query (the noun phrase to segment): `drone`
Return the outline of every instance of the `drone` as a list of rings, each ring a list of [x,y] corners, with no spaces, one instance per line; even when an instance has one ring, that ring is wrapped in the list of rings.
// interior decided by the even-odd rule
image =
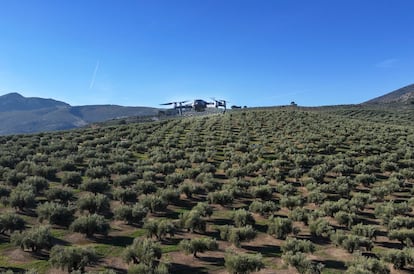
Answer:
[[[204,100],[200,99],[196,99],[191,103],[187,103],[190,101],[183,101],[171,102],[160,104],[161,105],[173,105],[173,109],[178,109],[179,114],[183,116],[183,110],[194,109],[194,111],[199,112],[203,112],[211,105],[215,107],[216,108],[220,108],[218,107],[224,108],[223,114],[226,110],[226,100],[217,100],[213,98],[210,98],[215,102],[208,102]]]

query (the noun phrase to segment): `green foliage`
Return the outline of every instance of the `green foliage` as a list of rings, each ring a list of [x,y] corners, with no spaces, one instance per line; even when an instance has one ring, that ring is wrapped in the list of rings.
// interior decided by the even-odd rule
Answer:
[[[413,246],[414,238],[414,229],[408,229],[402,228],[404,229],[390,230],[388,233],[388,238],[391,240],[397,240],[401,242],[403,244],[407,246]]]
[[[354,251],[359,249],[363,246],[367,251],[371,251],[373,247],[373,242],[368,238],[356,235],[350,234],[345,234],[342,232],[337,232],[333,234],[331,234],[331,240],[335,245],[340,246],[347,250],[349,253],[353,253]]]
[[[156,236],[157,240],[161,240],[165,238],[168,233],[169,237],[173,237],[176,231],[175,225],[169,220],[167,220],[149,219],[144,222],[143,228],[146,230],[147,236],[151,238],[151,237]]]
[[[68,227],[73,220],[74,218],[74,214],[73,210],[63,205],[57,203],[51,202],[46,202],[44,203],[39,205],[36,210],[37,213],[41,222],[44,220],[48,220],[50,224],[60,225]]]
[[[287,218],[273,217],[269,219],[269,220],[267,233],[279,239],[286,239],[287,235],[293,232],[293,228],[292,221]]]
[[[315,264],[310,261],[306,259],[306,257],[304,253],[300,252],[295,253],[291,251],[290,251],[288,252],[287,252],[282,255],[282,259],[289,265],[293,266],[297,269],[299,273],[304,274],[319,274],[321,273],[324,266],[323,264]]]
[[[127,222],[127,224],[139,224],[146,216],[148,212],[148,209],[144,207],[140,204],[136,204],[133,206],[123,205],[119,206],[114,209],[114,213],[115,219],[120,220]]]
[[[137,195],[136,190],[130,187],[128,188],[117,188],[112,192],[113,194],[114,199],[120,201],[125,204],[128,203],[133,203],[137,201]]]
[[[169,272],[168,267],[166,264],[160,263],[156,266],[150,266],[140,263],[141,264],[137,264],[131,265],[128,269],[128,274],[168,274]]]
[[[411,207],[405,202],[401,203],[395,203],[391,201],[392,202],[385,203],[380,205],[375,208],[375,216],[378,218],[382,219],[383,223],[386,224],[394,217],[398,215],[404,214],[412,211]]]
[[[45,226],[39,226],[20,232],[14,232],[11,236],[11,243],[16,246],[19,246],[21,249],[26,250],[28,249],[33,252],[37,252],[43,249],[51,247],[52,241],[52,236],[50,232],[49,227]]]
[[[269,200],[272,198],[273,194],[273,189],[268,185],[262,185],[258,186],[254,186],[250,188],[250,191],[253,197],[262,199],[263,200]]]
[[[402,250],[388,250],[383,256],[384,260],[393,264],[394,269],[401,269],[408,265],[413,265],[414,263],[414,249],[412,248],[405,248]]]
[[[162,254],[159,244],[150,239],[135,238],[132,244],[126,248],[123,254],[123,258],[127,263],[132,262],[135,264],[143,264],[147,266],[153,267],[156,261],[161,258]]]
[[[63,185],[65,185],[76,188],[77,187],[82,183],[82,178],[80,172],[70,171],[68,172],[63,172],[61,180]]]
[[[197,211],[199,212],[201,216],[206,217],[210,217],[213,213],[213,209],[208,203],[204,202],[198,202],[196,206],[193,207],[191,211]]]
[[[206,230],[206,223],[204,219],[203,221],[203,213],[198,210],[191,210],[180,214],[180,223],[181,227],[186,229],[191,232],[193,232],[196,230],[200,232],[205,232]]]
[[[25,227],[25,222],[19,215],[12,213],[5,213],[0,215],[0,232],[1,234],[5,234],[5,232],[11,233],[17,230],[22,231]]]
[[[352,226],[352,225],[356,223],[357,219],[357,217],[355,213],[350,213],[343,211],[338,211],[334,216],[335,220],[341,225],[345,225],[349,230]]]
[[[109,198],[105,195],[100,193],[96,194],[89,193],[80,197],[77,203],[78,208],[82,211],[87,210],[91,213],[104,213],[110,210]]]
[[[351,261],[346,263],[348,267],[347,271],[344,273],[349,274],[369,274],[373,273],[380,274],[387,274],[391,273],[387,266],[384,262],[374,258],[372,258],[361,256],[357,256]]]
[[[45,194],[45,195],[48,200],[48,201],[57,202],[65,204],[68,204],[69,201],[73,200],[74,196],[74,195],[73,191],[69,188],[63,187],[65,188],[60,188],[54,187],[56,188],[51,188],[46,191]]]
[[[310,221],[309,225],[309,229],[312,235],[314,236],[325,237],[329,237],[333,230],[332,226],[324,219],[320,218],[318,218],[318,219]]]
[[[409,229],[414,228],[414,219],[413,217],[403,216],[396,216],[389,221],[388,226],[388,227],[390,230],[403,228],[407,228]]]
[[[280,206],[282,207],[286,207],[291,210],[292,210],[296,207],[298,207],[302,206],[304,201],[300,195],[292,196],[288,196],[284,195],[280,200]]]
[[[276,203],[272,201],[265,201],[263,202],[259,200],[255,200],[250,204],[249,209],[250,212],[258,213],[263,216],[268,216],[274,212],[279,210],[280,209]]]
[[[295,254],[299,252],[306,253],[312,253],[315,251],[315,247],[313,243],[307,240],[301,240],[294,238],[287,238],[284,245],[282,247],[282,252],[284,253],[291,252]]]
[[[11,191],[9,199],[9,202],[11,206],[19,209],[20,210],[34,208],[36,204],[36,198],[35,194],[34,187],[30,185],[21,183],[15,188]]]
[[[233,203],[234,197],[232,192],[228,190],[222,190],[220,191],[210,192],[207,197],[210,203],[215,204],[225,205],[229,205]]]
[[[258,271],[264,267],[263,259],[261,254],[247,254],[230,252],[226,252],[225,259],[225,266],[228,272],[232,274],[247,274],[256,271]]]
[[[34,188],[35,193],[41,193],[49,187],[49,185],[48,181],[44,178],[40,176],[29,176],[28,178],[27,176],[23,182],[24,183],[33,186]]]
[[[254,239],[256,237],[257,233],[253,228],[252,226],[239,227],[235,227],[227,225],[223,225],[218,227],[217,228],[220,234],[220,238],[223,240],[226,240],[230,242],[236,246],[236,247],[240,247],[241,242],[245,241],[249,241]]]
[[[95,179],[89,179],[84,181],[80,186],[81,189],[87,191],[91,192],[95,194],[99,193],[103,193],[109,190],[110,189],[110,185],[109,181],[105,178],[97,178]]]
[[[161,212],[166,210],[168,204],[166,200],[159,196],[154,194],[149,194],[151,195],[146,195],[140,198],[140,204],[144,207],[148,208],[149,209],[151,213],[157,212]]]
[[[57,245],[52,248],[50,252],[50,257],[49,262],[54,266],[63,269],[67,269],[68,272],[77,271],[84,272],[85,267],[95,263],[98,261],[98,257],[93,249],[87,248],[69,246],[67,247]]]
[[[242,227],[248,225],[254,225],[255,223],[255,221],[252,215],[249,211],[247,211],[244,209],[240,209],[232,212],[232,214],[231,218],[234,222],[236,227]]]
[[[218,245],[216,241],[216,240],[209,238],[194,238],[190,240],[182,240],[179,245],[180,249],[181,249],[187,254],[193,254],[194,257],[198,258],[197,253],[197,252],[202,253],[206,251],[213,251],[218,249]]]
[[[81,216],[74,220],[72,224],[70,226],[70,230],[74,232],[77,232],[85,234],[88,238],[93,237],[94,234],[100,234],[105,236],[107,235],[110,228],[109,224],[108,223],[103,216],[95,214],[91,215],[83,216]]]
[[[352,227],[352,233],[355,235],[361,236],[370,239],[376,238],[377,232],[378,234],[378,229],[376,226],[372,225],[364,225],[361,223],[353,226]]]

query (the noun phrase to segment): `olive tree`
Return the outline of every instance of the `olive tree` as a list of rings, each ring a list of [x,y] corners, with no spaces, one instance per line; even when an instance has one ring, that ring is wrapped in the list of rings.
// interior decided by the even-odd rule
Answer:
[[[248,274],[252,272],[258,271],[264,267],[263,259],[261,254],[247,254],[230,252],[226,252],[224,260],[225,260],[225,266],[227,270],[230,274]]]
[[[209,238],[192,238],[194,239],[187,240],[185,239],[180,242],[179,247],[187,254],[193,254],[194,258],[198,258],[197,253],[198,252],[202,253],[206,251],[213,251],[218,249],[218,245],[216,241],[216,240]]]
[[[54,266],[62,269],[66,269],[70,273],[73,271],[79,271],[84,272],[85,267],[97,262],[98,261],[98,257],[94,249],[90,248],[86,248],[73,246],[68,246],[66,247],[58,245],[52,248],[50,252],[50,257],[49,262]]]
[[[11,243],[19,247],[24,250],[30,249],[33,252],[41,251],[39,250],[51,247],[52,241],[52,236],[49,227],[45,226],[39,226],[20,232],[14,232],[11,236]]]

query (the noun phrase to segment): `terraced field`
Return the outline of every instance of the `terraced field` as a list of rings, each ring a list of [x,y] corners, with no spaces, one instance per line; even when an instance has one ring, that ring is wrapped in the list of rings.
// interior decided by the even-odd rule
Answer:
[[[306,109],[285,107],[272,109],[250,109],[199,117],[185,117],[163,121],[110,126],[62,132],[0,137],[0,267],[4,272],[55,273],[85,273],[247,273],[252,270],[262,273],[412,273],[414,269],[414,216],[412,211],[414,204],[414,126],[410,117],[414,117],[412,109],[398,111],[348,108]]]

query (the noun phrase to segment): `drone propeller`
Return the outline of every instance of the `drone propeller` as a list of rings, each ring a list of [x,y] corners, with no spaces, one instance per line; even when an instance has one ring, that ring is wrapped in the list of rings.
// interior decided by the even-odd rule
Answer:
[[[161,104],[159,105],[180,105],[190,101],[187,100],[185,101],[170,102]]]

